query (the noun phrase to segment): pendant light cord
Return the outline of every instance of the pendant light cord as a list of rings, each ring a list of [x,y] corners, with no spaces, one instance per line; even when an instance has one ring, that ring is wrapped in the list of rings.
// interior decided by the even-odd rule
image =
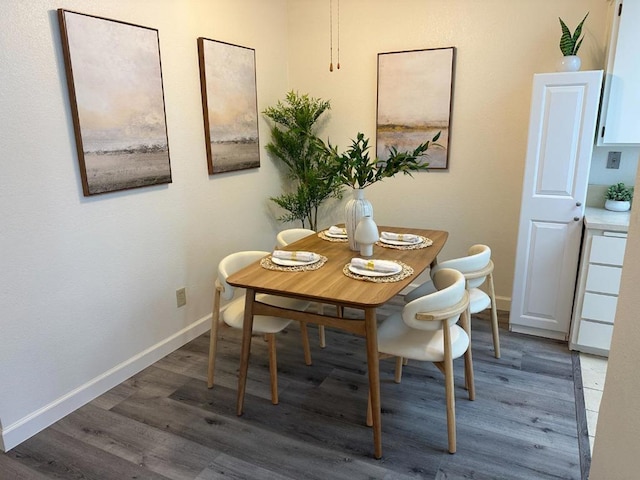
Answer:
[[[333,17],[333,0],[329,0],[330,4],[330,15],[329,19],[330,27],[330,62],[329,71],[333,73]]]
[[[337,69],[340,69],[340,0],[337,0],[337,7],[338,5],[337,12]]]
[[[329,0],[330,6],[330,14],[329,18],[330,28],[330,62],[329,71],[333,72],[334,68],[333,61],[333,0]],[[340,69],[340,0],[337,0],[337,69]]]

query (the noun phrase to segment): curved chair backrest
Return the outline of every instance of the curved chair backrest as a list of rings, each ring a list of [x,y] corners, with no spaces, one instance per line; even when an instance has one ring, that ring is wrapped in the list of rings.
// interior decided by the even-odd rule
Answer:
[[[433,268],[431,272],[432,278],[441,268],[451,268],[459,271],[464,274],[470,273],[481,270],[487,266],[491,260],[491,249],[487,245],[477,244],[469,248],[467,256],[459,258],[447,260],[440,263]],[[468,288],[476,288],[483,284],[487,276],[474,278],[469,280]]]
[[[466,281],[463,274],[457,270],[449,268],[440,268],[434,275],[433,281],[438,290],[435,292],[416,299],[406,304],[403,309],[402,316],[404,323],[410,327],[422,330],[436,330],[441,328],[442,324],[438,322],[420,320],[416,319],[416,314],[421,313],[428,313],[432,311],[439,310],[454,306],[462,300],[465,294],[466,288]],[[458,322],[459,314],[450,318],[448,322],[450,326]]]
[[[316,232],[312,230],[304,228],[294,228],[285,230],[279,232],[276,237],[277,247],[280,248],[284,247],[294,242],[310,235],[316,234]]]
[[[232,274],[254,262],[268,255],[270,253],[266,251],[239,251],[241,252],[232,253],[221,260],[218,266],[218,276],[219,282],[223,285],[224,289],[221,293],[221,297],[229,301],[235,295],[235,288],[227,283],[226,279]]]

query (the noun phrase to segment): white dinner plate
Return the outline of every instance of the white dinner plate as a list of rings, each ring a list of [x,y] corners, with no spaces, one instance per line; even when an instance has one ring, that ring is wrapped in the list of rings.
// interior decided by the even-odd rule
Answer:
[[[345,239],[349,237],[345,234],[333,234],[326,231],[325,234],[327,237],[341,239]]]
[[[398,265],[397,271],[391,272],[378,272],[370,270],[362,269],[353,266],[353,265],[349,264],[349,269],[352,273],[365,276],[374,277],[381,277],[395,275],[402,271],[402,266]]]
[[[279,258],[271,256],[271,261],[275,264],[283,266],[302,266],[314,264],[320,260],[320,256],[316,254],[312,260],[307,261],[303,261],[288,259]]]
[[[404,246],[417,245],[421,244],[425,240],[421,239],[417,242],[410,242],[395,240],[383,238],[380,238],[380,241],[387,244],[399,246]]]

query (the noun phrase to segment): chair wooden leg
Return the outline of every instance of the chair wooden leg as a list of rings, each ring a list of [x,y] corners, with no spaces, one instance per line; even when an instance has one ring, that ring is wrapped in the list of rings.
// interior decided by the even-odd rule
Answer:
[[[208,364],[208,373],[207,382],[208,388],[212,388],[214,384],[215,358],[216,356],[217,342],[220,313],[220,297],[221,293],[219,288],[216,287],[214,294],[214,303],[212,313],[212,319],[210,335],[209,357]]]
[[[324,325],[318,325],[319,343],[320,348],[325,348],[326,346],[325,329]],[[322,315],[324,312],[324,305],[322,304],[318,304],[317,311],[318,314]]]
[[[370,392],[368,396],[367,415],[366,420],[366,424],[368,427],[372,427],[373,425],[371,397]]]
[[[448,451],[452,454],[456,452],[456,435],[455,412],[455,401],[453,363],[451,345],[451,338],[449,326],[443,321],[444,345],[444,360],[445,380],[446,402],[447,417],[448,437]]]
[[[465,377],[465,388],[467,388],[470,400],[475,400],[475,390],[472,355],[471,337],[469,332],[469,345],[464,355]],[[461,318],[463,326],[465,325],[470,326],[470,317],[469,311],[467,310],[461,314]],[[469,328],[470,333],[470,327]]]
[[[402,374],[402,370],[405,358],[401,357],[396,357],[396,364],[395,377],[394,381],[398,384],[401,383]]]
[[[276,343],[275,334],[271,333],[266,334],[268,343],[269,357],[270,382],[271,390],[272,404],[277,405],[279,402],[278,396],[277,377],[277,368],[276,347]]]
[[[499,332],[499,328],[497,314],[497,309],[495,297],[495,291],[492,273],[488,274],[488,281],[490,293],[491,305],[491,312],[492,332],[493,336],[494,352],[495,358],[500,358],[501,354],[500,351]]]
[[[300,328],[302,340],[303,345],[304,359],[306,365],[311,365],[312,363],[311,355],[310,350],[310,345],[308,335],[308,331],[306,322],[300,322]]]

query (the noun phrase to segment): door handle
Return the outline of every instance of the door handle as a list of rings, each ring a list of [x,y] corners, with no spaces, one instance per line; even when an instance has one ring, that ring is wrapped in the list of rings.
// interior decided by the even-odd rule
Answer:
[[[574,216],[574,221],[580,221],[580,217],[576,216],[575,218]]]
[[[580,202],[576,202],[576,206],[579,207],[583,204]]]

